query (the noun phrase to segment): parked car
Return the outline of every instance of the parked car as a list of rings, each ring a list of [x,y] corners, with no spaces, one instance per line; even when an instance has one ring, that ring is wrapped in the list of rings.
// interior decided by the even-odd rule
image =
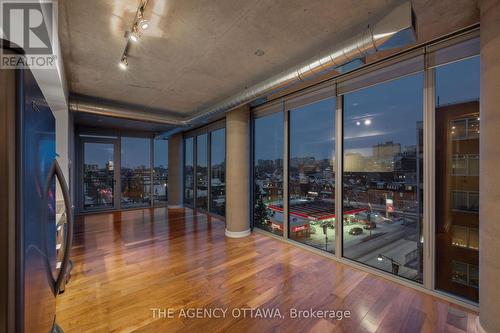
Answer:
[[[359,227],[354,227],[349,230],[349,234],[354,235],[359,235],[363,233],[363,229]]]
[[[371,230],[376,228],[377,226],[375,222],[368,222],[370,223],[366,223],[363,228],[366,230]]]

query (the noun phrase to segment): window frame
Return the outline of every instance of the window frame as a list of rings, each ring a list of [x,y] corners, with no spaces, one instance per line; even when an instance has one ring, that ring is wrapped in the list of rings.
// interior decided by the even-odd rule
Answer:
[[[194,129],[183,134],[183,183],[183,202],[185,206],[197,210],[225,221],[225,217],[212,212],[211,181],[212,167],[212,163],[211,159],[212,153],[211,149],[212,145],[212,132],[222,129],[225,129],[224,142],[224,148],[226,175],[227,173],[227,141],[226,120],[225,118],[213,122],[207,125]],[[197,150],[197,140],[198,136],[207,134],[206,155],[207,153],[207,175],[208,179],[207,198],[207,205],[206,210],[197,206],[196,198],[197,196],[197,182],[196,178],[197,160],[198,155]],[[193,139],[193,204],[186,204],[185,196],[186,186],[184,169],[185,171],[186,153],[186,139]],[[225,200],[227,203],[227,191],[225,191]]]
[[[155,208],[164,207],[168,207],[168,202],[155,203],[153,186],[150,186],[149,196],[150,195],[149,205],[141,206],[128,206],[122,204],[121,173],[122,164],[121,162],[122,138],[126,137],[135,138],[143,138],[149,140],[149,148],[150,170],[151,184],[153,181],[154,159],[154,141],[156,138],[156,134],[151,132],[113,129],[107,129],[95,127],[83,126],[78,126],[75,131],[75,169],[77,182],[75,183],[76,212],[81,215],[90,214],[98,212],[108,212],[126,210],[131,210],[150,207]],[[84,162],[84,144],[89,142],[100,143],[112,143],[114,146],[115,179],[116,183],[114,188],[115,194],[113,199],[114,203],[113,207],[109,208],[93,209],[85,209],[84,205],[83,190]]]
[[[254,131],[253,120],[259,117],[277,112],[284,112],[284,140],[283,179],[288,180],[288,158],[290,145],[289,128],[289,107],[292,100],[300,97],[305,101],[312,92],[328,85],[336,97],[337,109],[335,113],[336,159],[336,182],[340,179],[337,173],[343,169],[343,126],[344,94],[353,91],[418,72],[418,67],[421,62],[424,75],[423,86],[423,175],[423,223],[422,227],[423,257],[423,284],[397,277],[343,257],[342,237],[335,236],[335,255],[303,245],[290,239],[287,229],[284,233],[284,241],[342,262],[398,282],[430,293],[437,296],[473,309],[479,308],[477,303],[435,288],[435,248],[436,244],[435,217],[436,206],[434,189],[436,185],[435,172],[435,129],[436,87],[435,68],[442,65],[475,57],[479,54],[479,26],[469,28],[402,52],[388,58],[360,68],[287,95],[281,96],[252,108],[250,161],[252,167],[251,182],[254,183]],[[288,228],[288,203],[289,199],[288,182],[283,181],[284,226]],[[335,200],[335,216],[342,216],[342,201]],[[466,176],[479,176],[469,171],[469,156],[466,156]],[[342,186],[335,186],[335,198],[342,198]],[[251,186],[251,225],[253,229],[253,186]],[[337,218],[335,228],[341,230],[342,220]],[[399,62],[403,62],[409,66],[402,69],[397,67]],[[365,74],[369,77],[366,84],[360,83]],[[276,237],[267,231],[258,231]],[[339,84],[343,85],[339,92]],[[469,127],[466,122],[466,132]],[[352,85],[348,80],[353,80]]]

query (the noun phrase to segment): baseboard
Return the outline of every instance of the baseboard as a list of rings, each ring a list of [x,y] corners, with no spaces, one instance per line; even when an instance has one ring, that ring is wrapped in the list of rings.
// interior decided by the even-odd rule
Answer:
[[[251,230],[249,229],[244,231],[236,232],[230,231],[226,229],[225,230],[225,235],[230,238],[241,238],[249,236],[251,234]]]

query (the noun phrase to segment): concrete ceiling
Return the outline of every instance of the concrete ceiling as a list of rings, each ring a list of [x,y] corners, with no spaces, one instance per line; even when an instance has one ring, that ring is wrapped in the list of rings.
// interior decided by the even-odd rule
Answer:
[[[130,28],[139,0],[67,0],[59,2],[61,43],[70,90],[74,93],[139,105],[164,111],[166,116],[176,119],[182,119],[194,113],[311,57],[340,41],[364,29],[368,23],[372,23],[400,0],[188,0],[150,0],[145,15],[153,24],[137,44],[133,44],[129,53],[129,70],[121,71],[117,65],[126,43],[123,33]],[[419,42],[431,39],[477,22],[479,16],[475,0],[413,0],[413,6],[416,13]]]

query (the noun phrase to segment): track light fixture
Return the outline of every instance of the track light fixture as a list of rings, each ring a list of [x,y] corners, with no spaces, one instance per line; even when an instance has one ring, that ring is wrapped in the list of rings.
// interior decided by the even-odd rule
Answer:
[[[119,63],[119,65],[120,69],[125,70],[127,69],[128,65],[127,57],[126,55],[122,55],[122,57]]]
[[[141,0],[138,8],[130,31],[125,32],[125,36],[127,39],[127,43],[124,50],[120,61],[119,66],[122,70],[126,70],[128,66],[128,62],[127,57],[131,42],[135,43],[139,42],[142,35],[142,31],[145,31],[149,28],[150,24],[148,20],[144,18],[144,12],[149,0]]]
[[[147,30],[149,27],[149,21],[143,18],[142,17],[139,21],[139,25],[142,30]]]
[[[129,36],[130,40],[134,42],[138,42],[142,34],[138,31],[137,25],[134,25],[132,29],[132,31]]]
[[[144,31],[148,29],[150,24],[148,20],[144,18],[144,9],[142,6],[139,10],[139,15],[138,19],[137,24],[140,28],[140,29]]]

